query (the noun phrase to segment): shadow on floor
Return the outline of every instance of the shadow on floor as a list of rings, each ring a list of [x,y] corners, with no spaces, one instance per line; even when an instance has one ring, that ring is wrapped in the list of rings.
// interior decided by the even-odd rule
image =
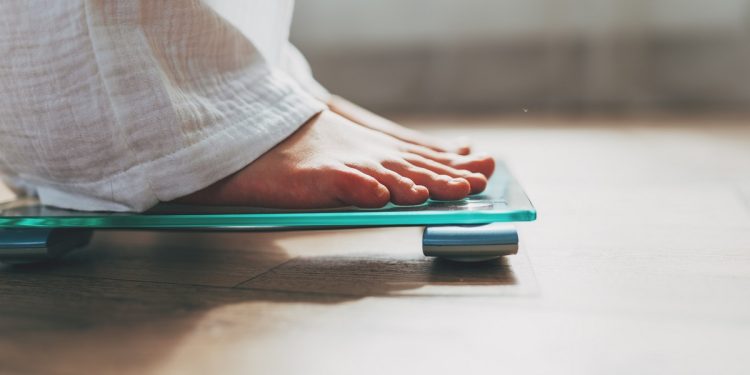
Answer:
[[[515,288],[519,281],[510,262],[506,259],[474,264],[465,264],[423,257],[418,254],[373,254],[289,256],[275,241],[279,234],[230,235],[222,239],[221,249],[216,247],[216,234],[199,233],[185,234],[120,232],[97,236],[90,246],[56,262],[16,266],[0,265],[0,371],[60,373],[75,372],[133,372],[146,371],[162,362],[182,340],[214,313],[241,306],[248,316],[235,317],[245,324],[266,315],[268,310],[309,309],[317,305],[335,304],[376,296],[380,297],[410,295],[454,297],[471,288],[481,288],[482,295],[504,295],[509,288]]]

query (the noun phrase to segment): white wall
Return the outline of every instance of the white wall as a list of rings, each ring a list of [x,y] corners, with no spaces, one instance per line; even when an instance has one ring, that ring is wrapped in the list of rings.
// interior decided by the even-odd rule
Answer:
[[[293,34],[299,42],[312,47],[326,47],[394,44],[437,43],[467,40],[506,38],[551,33],[596,35],[600,33],[634,33],[665,32],[669,33],[704,32],[749,32],[750,10],[747,0],[499,0],[298,0]]]
[[[539,98],[545,103],[575,103],[580,106],[599,102],[654,106],[669,102],[697,103],[701,101],[747,103],[750,99],[750,0],[433,0],[298,0],[291,38],[309,57],[320,79],[335,90],[385,108],[417,107],[428,108],[446,106],[456,94],[454,87],[461,84],[458,76],[470,69],[479,69],[479,74],[458,100],[457,105],[484,107]],[[472,90],[497,97],[489,102],[473,96]],[[510,82],[512,89],[502,89],[503,82]],[[362,75],[372,75],[375,79],[368,82]],[[540,83],[540,76],[548,79]]]

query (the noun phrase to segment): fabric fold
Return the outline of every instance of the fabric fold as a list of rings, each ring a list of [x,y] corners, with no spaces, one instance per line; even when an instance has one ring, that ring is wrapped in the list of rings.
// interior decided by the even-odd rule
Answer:
[[[144,211],[160,201],[167,201],[195,192],[243,168],[288,136],[327,105],[311,94],[309,68],[301,55],[295,57],[292,68],[260,51],[253,39],[265,46],[286,46],[292,1],[265,2],[255,9],[276,8],[250,17],[264,21],[241,31],[202,1],[161,2],[151,1],[85,0],[58,2],[15,0],[0,3],[0,86],[6,91],[0,97],[0,170],[4,179],[39,195],[42,203],[70,209],[100,211]],[[241,4],[231,0],[222,9]],[[264,19],[271,14],[279,19]]]

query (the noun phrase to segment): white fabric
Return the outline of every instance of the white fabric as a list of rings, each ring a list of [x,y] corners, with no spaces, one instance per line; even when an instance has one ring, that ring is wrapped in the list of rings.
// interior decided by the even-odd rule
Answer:
[[[36,192],[44,204],[83,210],[142,211],[156,204],[194,192],[244,167],[286,137],[324,107],[328,93],[313,80],[303,56],[287,42],[293,0],[164,0],[5,0],[0,3],[0,172],[6,180]]]

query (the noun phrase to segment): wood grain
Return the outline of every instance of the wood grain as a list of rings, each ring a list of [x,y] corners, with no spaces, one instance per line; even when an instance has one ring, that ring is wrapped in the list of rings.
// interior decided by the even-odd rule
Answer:
[[[750,129],[746,119],[691,118],[640,119],[490,118],[410,119],[409,123],[443,136],[470,135],[479,147],[504,158],[526,188],[541,215],[538,222],[519,225],[522,244],[518,255],[492,263],[464,265],[422,257],[419,228],[387,228],[254,234],[101,232],[89,247],[57,263],[20,267],[0,266],[0,373],[81,374],[136,373],[183,374],[224,373],[357,374],[376,373],[461,373],[494,372],[548,374],[623,374],[702,373],[747,374],[750,370],[750,184]]]

